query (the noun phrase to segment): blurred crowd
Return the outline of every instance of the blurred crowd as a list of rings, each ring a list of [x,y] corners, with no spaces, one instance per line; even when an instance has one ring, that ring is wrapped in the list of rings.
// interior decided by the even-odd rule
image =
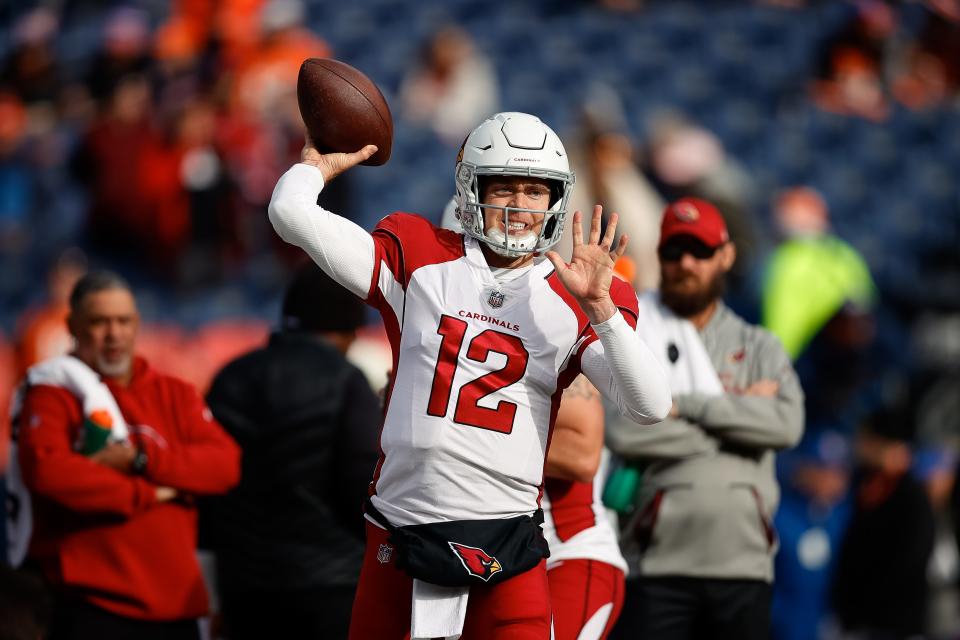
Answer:
[[[331,55],[324,41],[304,27],[304,5],[298,2],[175,2],[162,17],[148,4],[71,3],[63,8],[42,2],[7,16],[0,87],[3,132],[0,136],[0,254],[5,274],[3,332],[14,338],[14,349],[0,349],[19,376],[30,364],[67,346],[63,325],[66,292],[87,266],[113,266],[156,293],[156,309],[143,347],[204,388],[219,364],[262,338],[268,327],[263,315],[253,311],[262,299],[276,304],[278,286],[289,273],[293,254],[271,234],[264,212],[277,176],[296,158],[303,140],[295,93],[296,73],[303,58]],[[62,49],[63,25],[86,21],[92,26],[86,49]],[[193,296],[198,320],[184,322],[183,299]],[[241,281],[244,288],[218,293],[220,286]],[[225,303],[235,314],[207,310]]]
[[[774,638],[954,638],[960,636],[959,494],[954,484],[960,443],[960,191],[951,176],[930,188],[942,190],[932,244],[871,245],[849,235],[850,218],[827,176],[821,185],[802,169],[803,157],[790,156],[776,181],[738,156],[736,148],[679,104],[661,104],[637,123],[626,87],[598,75],[575,84],[544,84],[546,97],[568,105],[562,131],[577,177],[573,208],[586,211],[596,201],[621,214],[620,232],[630,236],[625,272],[639,291],[656,287],[659,277],[656,249],[663,204],[684,195],[705,198],[720,208],[739,251],[723,297],[735,311],[775,332],[794,362],[806,395],[806,433],[799,447],[779,455],[778,472],[783,498],[775,523],[781,539],[774,585]],[[71,348],[65,325],[70,289],[89,268],[107,266],[122,273],[136,289],[145,323],[138,346],[157,368],[186,379],[205,393],[218,370],[233,357],[263,343],[298,255],[268,226],[266,207],[277,179],[298,158],[303,141],[296,96],[297,69],[307,57],[339,57],[320,17],[336,13],[336,4],[295,0],[188,0],[111,2],[33,2],[0,9],[0,362],[0,411],[27,367]],[[834,5],[832,27],[820,34],[810,73],[783,100],[841,120],[833,131],[920,121],[935,111],[951,129],[928,129],[927,151],[960,129],[960,1],[757,2],[769,11],[803,13]],[[370,211],[371,190],[396,190],[417,203],[410,178],[422,164],[443,175],[449,197],[455,150],[477,121],[499,109],[513,109],[510,53],[487,45],[476,31],[438,18],[392,82],[382,85],[396,117],[398,136],[417,142],[400,146],[385,173],[399,183],[368,185],[348,175],[323,191],[322,204],[368,228],[387,211]],[[625,31],[665,2],[540,2],[548,11],[614,15]],[[352,353],[378,392],[387,373],[382,328],[366,327]],[[893,243],[900,229],[923,227],[927,212],[910,201],[888,234],[871,235]],[[873,146],[870,161],[903,168],[912,161],[888,140]],[[875,256],[899,255],[906,271],[878,278]],[[904,296],[903,290],[928,291],[925,305]],[[869,211],[858,212],[862,229],[875,231]],[[915,276],[928,270],[948,274],[935,282]],[[9,438],[0,436],[0,472]],[[909,284],[894,291],[885,287],[900,278]],[[439,209],[418,212],[439,222]]]

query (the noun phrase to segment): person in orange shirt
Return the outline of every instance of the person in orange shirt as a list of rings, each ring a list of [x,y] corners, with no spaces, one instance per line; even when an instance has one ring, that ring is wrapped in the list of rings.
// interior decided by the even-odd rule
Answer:
[[[238,63],[233,98],[234,106],[258,116],[273,120],[279,115],[287,115],[292,111],[296,120],[296,85],[300,66],[305,59],[315,57],[330,57],[331,50],[327,43],[302,26],[305,18],[305,8],[300,0],[273,0],[265,4],[260,15],[260,39],[251,53]]]
[[[68,300],[70,292],[75,284],[87,270],[86,256],[78,249],[72,248],[63,252],[47,273],[47,302],[28,311],[19,319],[16,341],[17,379],[21,379],[29,367],[38,362],[51,357],[67,353],[73,344],[66,322],[69,311]]]

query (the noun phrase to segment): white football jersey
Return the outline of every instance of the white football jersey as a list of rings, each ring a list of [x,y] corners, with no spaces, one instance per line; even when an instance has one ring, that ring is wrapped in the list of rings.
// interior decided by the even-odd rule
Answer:
[[[505,518],[532,513],[538,506],[550,433],[563,389],[580,373],[580,355],[597,337],[581,309],[559,281],[549,260],[542,260],[517,279],[500,285],[493,277],[477,241],[461,234],[437,228],[419,216],[398,213],[385,217],[374,231],[374,271],[367,301],[381,311],[393,353],[393,372],[380,444],[382,453],[371,488],[373,505],[396,526],[442,521]],[[615,279],[610,294],[632,328],[636,325],[636,297],[628,285]]]
[[[627,565],[620,550],[615,525],[616,515],[602,504],[602,492],[608,469],[609,451],[603,448],[599,469],[590,483],[569,481],[556,478],[547,478],[544,486],[545,490],[542,502],[545,518],[543,529],[551,554],[547,562],[548,570],[564,560],[583,559],[600,561],[617,567],[626,573]]]

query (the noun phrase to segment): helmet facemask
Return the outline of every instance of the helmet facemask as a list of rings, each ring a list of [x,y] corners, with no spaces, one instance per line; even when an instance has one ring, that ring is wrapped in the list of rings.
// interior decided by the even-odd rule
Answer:
[[[466,204],[459,212],[460,219],[465,229],[469,227],[469,234],[484,242],[496,253],[505,257],[519,257],[529,254],[544,252],[559,241],[567,212],[566,207],[569,196],[568,179],[553,172],[546,172],[530,169],[520,173],[516,167],[483,167],[481,174],[476,168],[461,164],[457,174],[458,200]],[[482,202],[484,179],[489,176],[517,176],[543,178],[549,181],[550,201],[548,210],[486,204]],[[511,216],[523,212],[543,217],[538,230],[532,230],[520,237],[503,232],[510,227]],[[487,210],[503,212],[503,228],[484,230]]]
[[[562,145],[553,132],[536,118],[525,114],[497,114],[480,126],[466,141],[455,170],[457,215],[466,234],[478,239],[499,255],[511,258],[544,252],[557,243],[562,234],[574,178],[568,167]],[[482,187],[485,179],[505,176],[538,178],[546,180],[550,187],[550,200],[548,209],[530,209],[482,203]],[[513,236],[499,228],[484,232],[486,210],[503,211],[503,229],[509,229],[511,215],[527,213],[543,217],[539,230],[522,236]],[[536,146],[510,143],[510,138],[519,139],[523,133],[543,142]],[[523,126],[525,131],[509,130],[505,123],[514,120],[513,127]],[[510,163],[495,163],[501,159]]]

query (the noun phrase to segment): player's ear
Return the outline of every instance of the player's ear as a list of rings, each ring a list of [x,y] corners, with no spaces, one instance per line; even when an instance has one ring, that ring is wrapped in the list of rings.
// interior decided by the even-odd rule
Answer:
[[[732,268],[736,260],[736,247],[732,241],[727,241],[719,250],[721,268],[726,272]]]

